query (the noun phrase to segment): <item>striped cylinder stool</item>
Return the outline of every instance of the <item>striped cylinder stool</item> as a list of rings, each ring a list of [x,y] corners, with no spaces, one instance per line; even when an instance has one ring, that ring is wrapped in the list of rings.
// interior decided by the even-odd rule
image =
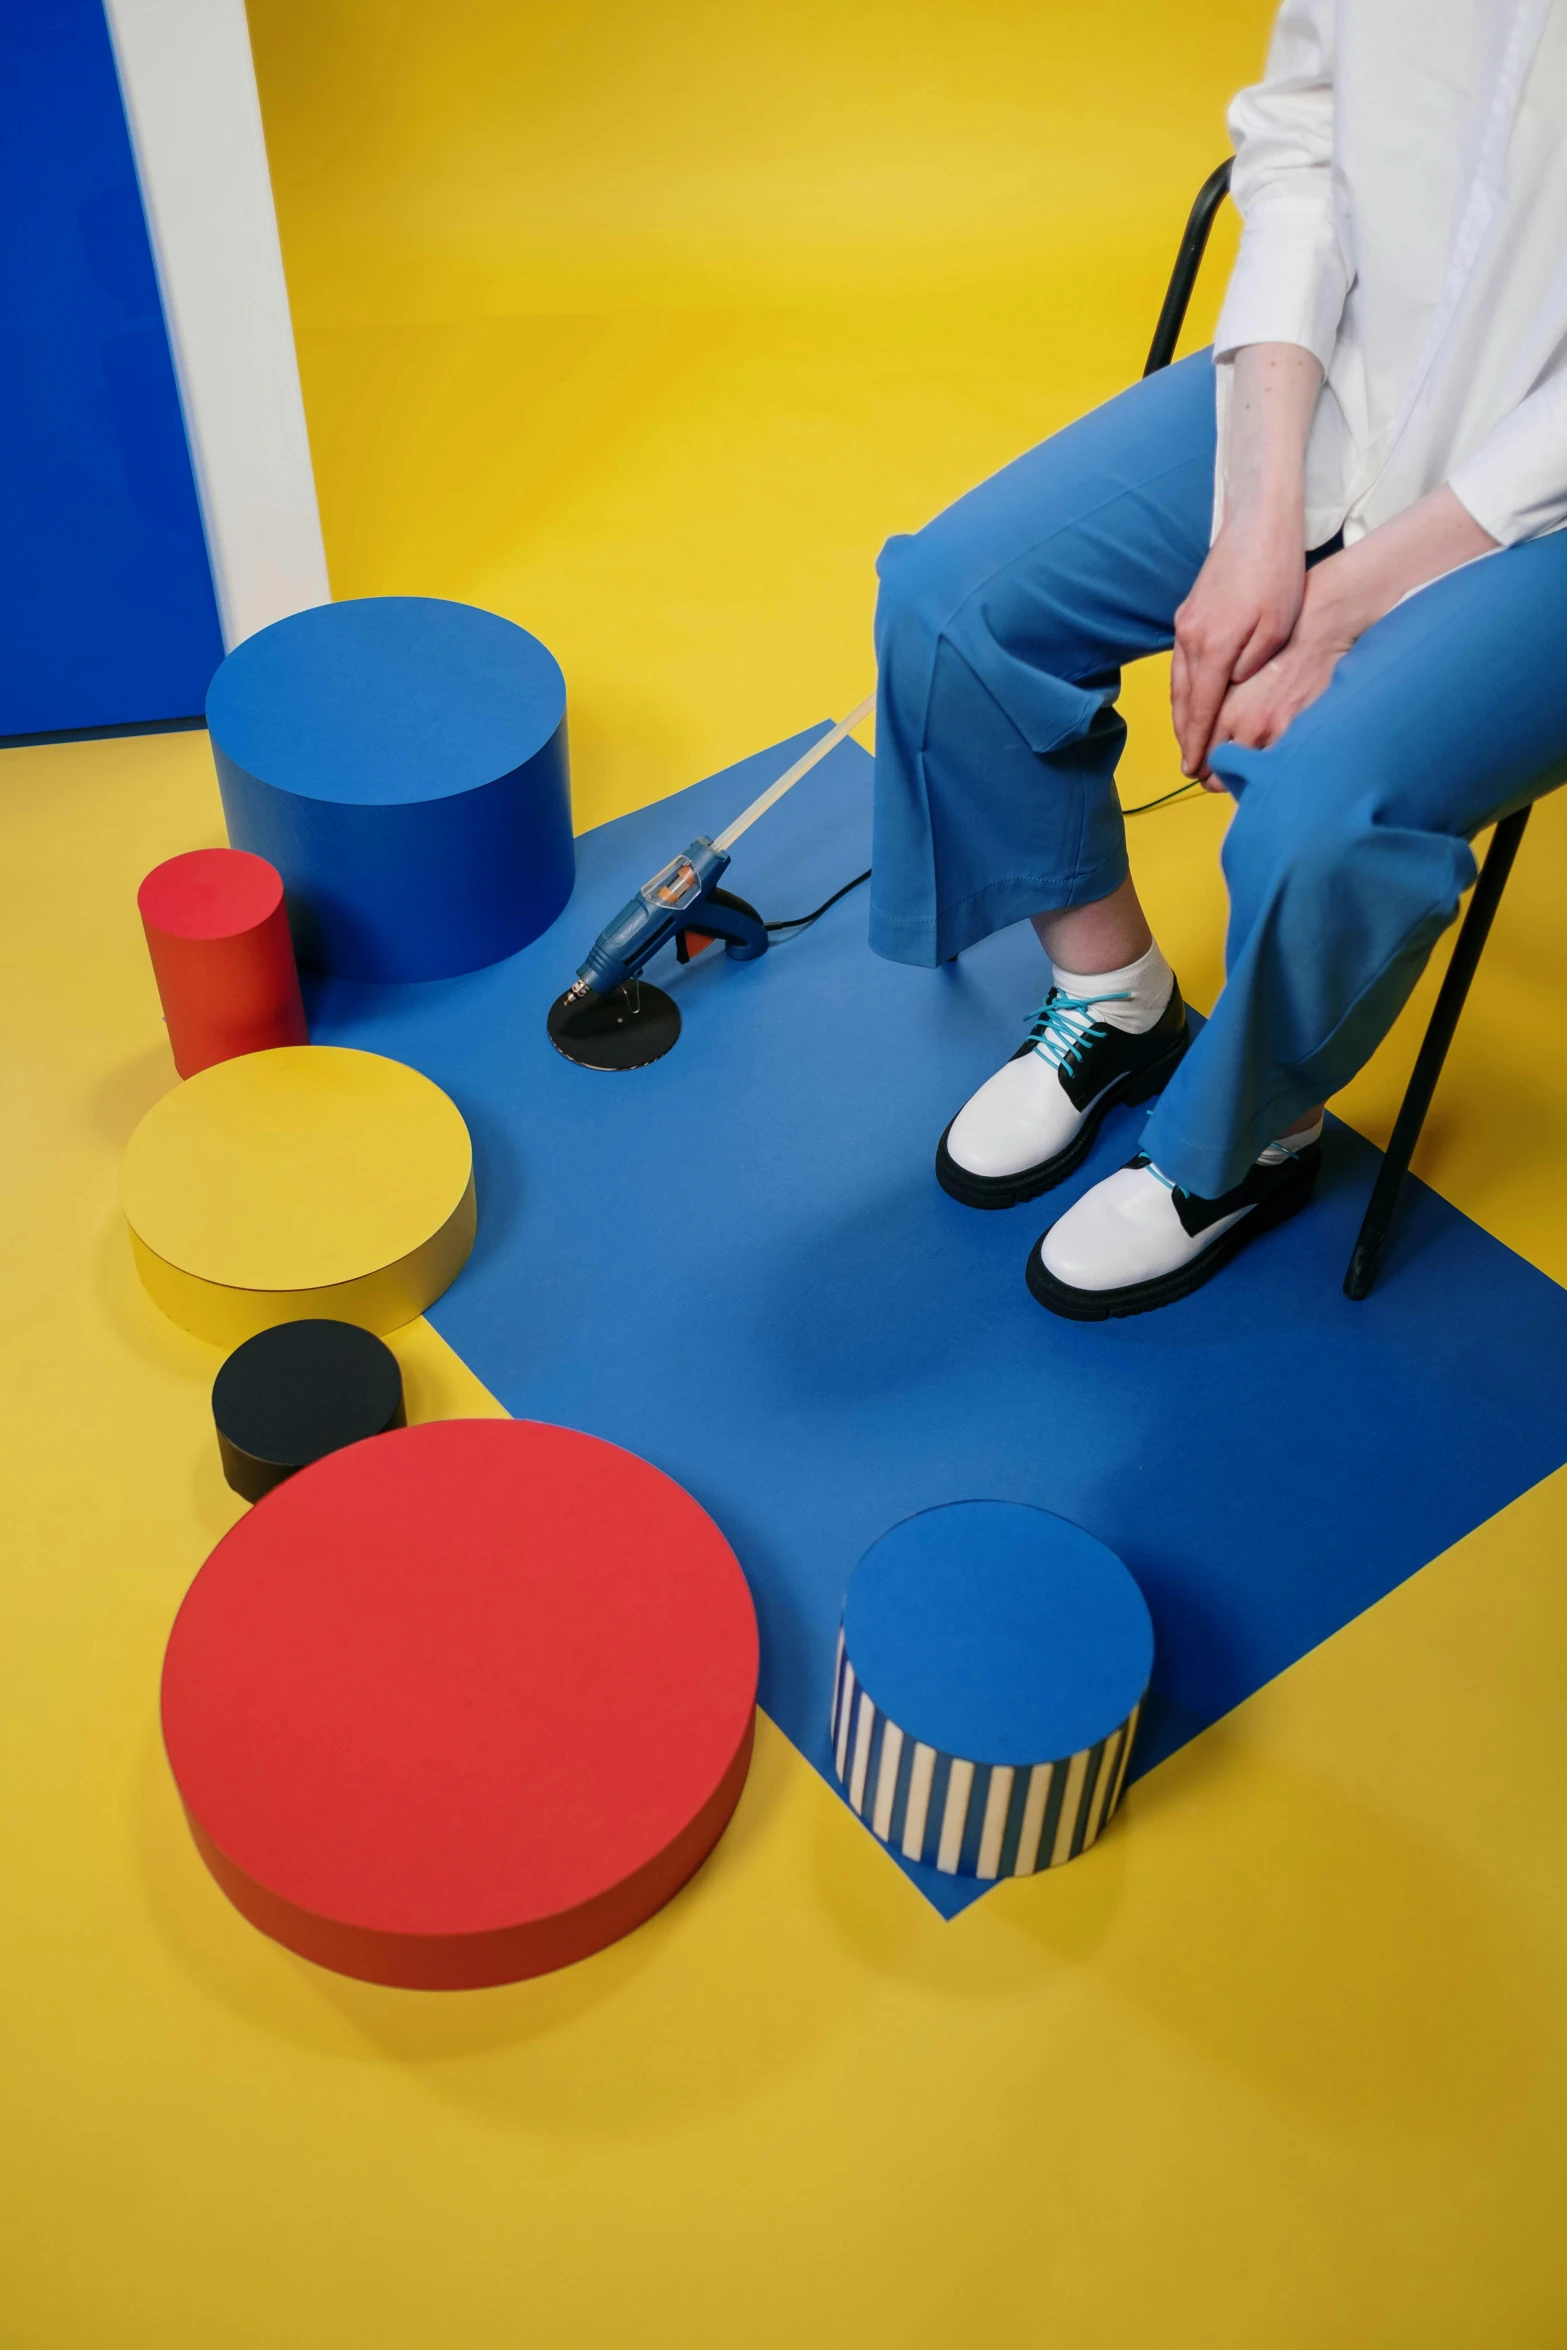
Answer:
[[[1119,1801],[1153,1659],[1153,1630],[1142,1592],[1114,1553],[1082,1529],[1040,1508],[994,1501],[964,1501],[925,1511],[893,1527],[861,1559],[847,1591],[838,1643],[830,1724],[836,1770],[854,1810],[902,1856],[952,1874],[988,1879],[1036,1872],[1074,1858],[1096,1840]]]

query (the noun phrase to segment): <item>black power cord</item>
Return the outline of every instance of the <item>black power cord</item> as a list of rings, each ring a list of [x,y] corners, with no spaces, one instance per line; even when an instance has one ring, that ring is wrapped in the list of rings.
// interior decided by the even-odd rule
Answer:
[[[871,869],[866,870],[844,885],[812,912],[804,916],[769,922],[763,925],[769,933],[790,932],[799,933],[811,926],[844,897],[870,879]],[[1154,799],[1122,810],[1124,818],[1137,816],[1187,796],[1201,787],[1197,779],[1191,779],[1169,792]]]
[[[845,884],[809,915],[765,923],[768,933],[785,932],[799,933],[813,924],[844,897],[871,879],[871,868]]]
[[[1128,818],[1142,814],[1186,796],[1202,787],[1199,780],[1194,777],[1173,790],[1152,800],[1122,810],[1123,816]]]

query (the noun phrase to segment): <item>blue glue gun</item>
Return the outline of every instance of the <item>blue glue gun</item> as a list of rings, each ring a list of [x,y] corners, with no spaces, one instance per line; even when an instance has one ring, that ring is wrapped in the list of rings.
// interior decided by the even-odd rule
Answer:
[[[659,949],[674,937],[680,962],[721,938],[728,955],[737,960],[753,960],[767,951],[768,933],[760,917],[749,904],[716,886],[730,862],[729,854],[704,835],[652,877],[604,928],[578,972],[571,995],[608,994],[633,979]]]

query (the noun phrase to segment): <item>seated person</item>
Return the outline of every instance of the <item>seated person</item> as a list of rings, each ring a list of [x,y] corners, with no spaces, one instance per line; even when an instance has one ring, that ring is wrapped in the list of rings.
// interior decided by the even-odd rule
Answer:
[[[1234,193],[1245,227],[1213,348],[1135,385],[882,552],[872,942],[884,956],[932,966],[1027,915],[1050,962],[1052,984],[1024,1045],[957,1111],[937,1154],[943,1186],[974,1207],[1007,1206],[1047,1191],[1080,1164],[1109,1105],[1158,1097],[1137,1155],[1059,1216],[1029,1257],[1029,1286],[1052,1311],[1089,1320],[1161,1306],[1202,1284],[1248,1240],[1306,1207],[1317,1172],[1324,1103],[1374,1052],[1475,875],[1475,833],[1567,776],[1567,0],[1284,0],[1262,82],[1233,103]],[[1226,986],[1196,1040],[1133,886],[1113,778],[1126,731],[1115,707],[1122,662],[1172,646],[1172,713],[1184,773],[1236,799],[1222,859],[1230,897]]]

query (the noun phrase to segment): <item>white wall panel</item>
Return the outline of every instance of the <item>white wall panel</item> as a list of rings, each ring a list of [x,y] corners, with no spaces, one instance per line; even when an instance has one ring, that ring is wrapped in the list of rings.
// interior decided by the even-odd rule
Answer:
[[[243,0],[105,0],[180,389],[226,647],[295,610],[331,599],[262,126]]]

